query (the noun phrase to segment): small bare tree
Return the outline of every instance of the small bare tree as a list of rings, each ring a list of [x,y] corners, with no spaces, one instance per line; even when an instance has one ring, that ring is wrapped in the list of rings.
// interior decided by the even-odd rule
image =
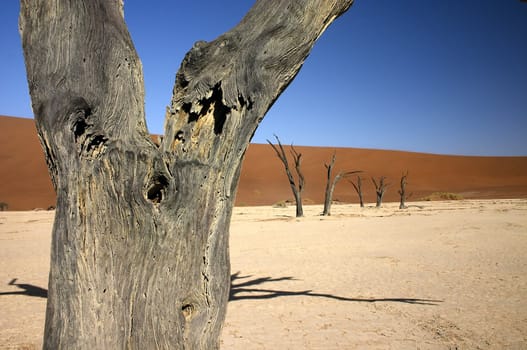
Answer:
[[[322,215],[325,216],[330,216],[331,214],[330,212],[333,194],[335,188],[338,182],[343,178],[351,175],[360,171],[349,171],[351,172],[340,171],[332,180],[332,173],[334,164],[336,160],[336,152],[334,152],[331,160],[329,164],[325,164],[327,171],[327,179],[325,192],[325,196],[324,207]]]
[[[302,196],[302,192],[304,188],[305,180],[303,175],[301,171],[301,159],[302,155],[296,151],[292,144],[291,147],[291,154],[293,158],[298,181],[296,183],[294,177],[290,169],[286,153],[277,135],[274,135],[277,141],[278,147],[268,140],[267,141],[275,151],[278,157],[282,162],[284,166],[295,200],[296,204],[296,217],[303,217]]]
[[[400,204],[399,209],[406,209],[407,207],[405,203],[406,199],[409,199],[409,194],[407,197],[406,193],[406,189],[408,172],[407,170],[404,174],[403,172],[400,182],[400,188],[398,192],[400,196]]]
[[[362,189],[362,180],[360,176],[357,176],[357,183],[355,183],[351,180],[349,181],[353,186],[359,197],[360,207],[363,208],[364,206],[363,194]]]
[[[378,183],[373,176],[372,178],[371,178],[376,190],[376,206],[377,208],[381,207],[382,203],[383,197],[388,186],[389,185],[385,183],[386,177],[384,176],[380,176]]]

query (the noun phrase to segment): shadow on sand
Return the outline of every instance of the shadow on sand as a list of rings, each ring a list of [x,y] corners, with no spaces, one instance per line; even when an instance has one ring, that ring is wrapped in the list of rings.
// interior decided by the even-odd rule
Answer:
[[[365,302],[369,303],[382,302],[391,302],[411,304],[422,305],[437,305],[443,301],[439,300],[408,298],[352,298],[323,293],[317,293],[310,290],[296,291],[261,288],[262,284],[270,282],[290,281],[295,279],[292,277],[284,277],[274,278],[270,277],[252,278],[252,276],[240,276],[240,272],[231,275],[231,287],[229,301],[244,300],[249,300],[270,299],[289,296],[304,296],[333,299],[341,301],[354,302]],[[244,281],[236,282],[239,280],[246,280]]]
[[[22,290],[18,291],[8,292],[0,292],[0,296],[3,295],[24,295],[28,296],[35,297],[47,298],[47,289],[42,288],[34,285],[29,284],[25,284],[17,283],[16,284],[17,278],[16,278],[12,280],[7,284],[10,285],[15,286]]]
[[[437,305],[443,301],[439,300],[408,298],[352,298],[323,293],[316,293],[311,290],[295,291],[263,288],[262,285],[267,283],[296,280],[292,277],[282,277],[276,278],[268,277],[252,278],[252,276],[241,276],[241,271],[231,275],[231,285],[229,301],[248,300],[263,300],[291,296],[305,296],[331,299],[350,302],[365,302],[369,303],[382,302],[391,302],[422,305]],[[0,296],[5,295],[23,295],[35,297],[47,298],[47,290],[38,286],[27,284],[16,283],[16,278],[7,284],[12,285],[21,289],[20,291],[6,292],[0,292]]]

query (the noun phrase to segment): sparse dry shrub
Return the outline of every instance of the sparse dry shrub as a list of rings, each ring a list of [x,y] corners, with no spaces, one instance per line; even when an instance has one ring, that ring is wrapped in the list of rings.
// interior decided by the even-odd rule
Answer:
[[[435,192],[431,194],[420,199],[423,201],[429,201],[448,200],[460,200],[464,199],[462,195],[454,193],[448,192]]]
[[[272,205],[273,208],[286,208],[288,205],[288,201],[284,200],[280,200],[282,201],[277,202]]]

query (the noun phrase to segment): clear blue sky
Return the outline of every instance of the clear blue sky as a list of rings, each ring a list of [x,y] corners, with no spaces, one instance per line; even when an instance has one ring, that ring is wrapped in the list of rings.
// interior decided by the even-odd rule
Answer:
[[[306,61],[301,72],[269,112],[253,138],[253,142],[262,143],[276,133],[284,143],[299,145],[334,146],[403,150],[445,154],[484,155],[527,155],[527,3],[516,0],[454,0],[436,1],[414,0],[356,0],[354,6],[325,32]],[[213,39],[236,24],[248,10],[254,1],[229,0],[175,1],[125,1],[125,17],[144,67],[148,129],[153,133],[162,133],[165,106],[169,103],[175,74],[184,55],[195,41]],[[17,24],[19,4],[17,0],[6,0],[0,4],[0,114],[27,117],[32,116]]]

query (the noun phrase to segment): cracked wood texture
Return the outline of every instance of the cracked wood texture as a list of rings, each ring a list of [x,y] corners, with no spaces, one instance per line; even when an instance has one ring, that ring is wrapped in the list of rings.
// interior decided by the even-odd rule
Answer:
[[[142,67],[124,21],[123,2],[118,0],[22,0],[19,22],[31,99],[38,131],[57,196],[57,208],[53,231],[44,349],[216,349],[225,315],[230,283],[228,231],[241,162],[250,139],[266,112],[295,76],[317,39],[331,22],[351,6],[352,0],[259,0],[235,28],[211,42],[197,42],[185,57],[177,74],[172,100],[166,115],[166,133],[159,147],[150,140],[145,121]]]

